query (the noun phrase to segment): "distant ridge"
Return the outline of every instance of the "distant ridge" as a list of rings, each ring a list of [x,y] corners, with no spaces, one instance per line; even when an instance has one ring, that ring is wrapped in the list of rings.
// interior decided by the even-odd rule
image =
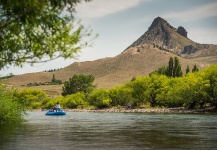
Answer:
[[[189,65],[191,70],[195,64],[200,68],[205,67],[213,63],[217,63],[217,46],[208,44],[200,44],[195,42],[191,40],[187,37],[187,32],[182,26],[177,29],[170,25],[167,21],[160,17],[154,19],[151,25],[145,33],[120,54],[114,57],[100,59],[93,61],[80,62],[76,62],[60,70],[52,72],[43,72],[26,74],[12,77],[8,79],[8,84],[14,85],[23,88],[25,88],[28,83],[40,83],[50,82],[54,73],[56,79],[63,81],[67,81],[75,74],[90,74],[95,76],[95,84],[97,84],[98,88],[112,88],[123,84],[129,81],[134,77],[147,75],[160,67],[167,65],[170,57],[178,57],[182,66],[183,73],[185,73],[186,66]],[[42,89],[47,92],[54,93],[60,93],[62,85],[59,85],[59,87],[52,87],[46,86],[40,87],[34,87]]]

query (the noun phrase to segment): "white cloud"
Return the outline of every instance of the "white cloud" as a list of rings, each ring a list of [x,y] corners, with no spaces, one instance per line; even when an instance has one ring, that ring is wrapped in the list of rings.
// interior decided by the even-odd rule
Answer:
[[[116,13],[135,6],[139,4],[142,1],[144,1],[144,0],[94,0],[88,3],[82,3],[77,6],[76,9],[78,16],[83,19],[84,18],[89,18],[87,19],[95,18],[99,18],[108,15]],[[146,0],[146,1],[150,1],[151,0]]]
[[[198,7],[190,9],[191,10],[176,12],[170,12],[163,15],[161,15],[165,18],[173,18],[178,19],[184,21],[189,21],[196,20],[204,18],[213,16],[217,16],[217,2],[213,2],[211,3],[207,3],[209,4],[202,5]]]

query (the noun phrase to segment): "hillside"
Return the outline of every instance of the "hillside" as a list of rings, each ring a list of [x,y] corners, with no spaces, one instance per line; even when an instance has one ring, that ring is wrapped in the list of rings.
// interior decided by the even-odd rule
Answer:
[[[55,74],[56,79],[59,79],[63,81],[67,80],[75,74],[90,74],[95,76],[95,82],[99,88],[110,88],[124,83],[130,80],[134,77],[139,76],[146,75],[162,66],[166,66],[170,57],[174,57],[177,55],[167,52],[163,51],[153,47],[152,45],[145,44],[137,47],[130,48],[126,51],[123,52],[117,56],[112,58],[106,58],[93,61],[83,62],[76,62],[65,68],[54,72],[43,72],[26,74],[13,77],[8,80],[9,84],[20,86],[21,85],[27,85],[28,83],[43,82],[47,82],[51,81],[53,74]],[[183,67],[183,73],[186,68],[188,64],[191,69],[193,65],[196,64],[200,67],[207,66],[209,64],[204,64],[183,58],[179,56],[179,59]]]
[[[166,66],[168,62],[170,57],[178,57],[182,66],[183,72],[185,72],[186,66],[189,65],[191,70],[195,63],[200,68],[207,66],[212,63],[217,63],[217,45],[205,45],[193,42],[193,41],[187,38],[187,32],[184,28],[178,29],[173,27],[162,18],[158,17],[153,22],[147,31],[138,39],[130,45],[130,46],[117,56],[108,58],[104,58],[93,61],[80,62],[76,62],[60,70],[53,72],[42,72],[25,74],[12,77],[7,80],[9,84],[24,88],[28,83],[40,83],[50,82],[54,74],[56,79],[66,81],[75,74],[90,74],[95,76],[95,84],[97,84],[98,88],[111,88],[122,84],[132,79],[133,77],[146,75],[162,66]],[[36,88],[40,88],[48,92],[52,93],[52,86],[39,86]],[[62,85],[53,87],[54,93],[58,93]]]

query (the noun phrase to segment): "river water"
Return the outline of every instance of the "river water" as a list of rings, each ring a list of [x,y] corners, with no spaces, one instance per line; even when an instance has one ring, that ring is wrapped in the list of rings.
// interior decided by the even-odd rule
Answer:
[[[12,126],[1,126],[0,133],[0,150],[58,150],[86,149],[90,150],[101,149],[121,149],[128,150],[153,149],[202,149],[202,150],[206,149],[210,150],[213,149],[217,149],[217,115],[213,114],[172,114],[126,113],[112,113],[80,112],[67,112],[67,115],[63,116],[45,116],[45,112],[29,112],[29,116],[26,116],[26,121],[20,125]]]

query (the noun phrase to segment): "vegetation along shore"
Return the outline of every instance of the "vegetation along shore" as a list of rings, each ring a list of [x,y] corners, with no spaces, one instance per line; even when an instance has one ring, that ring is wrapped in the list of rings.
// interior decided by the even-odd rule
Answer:
[[[168,74],[170,69],[174,69],[172,65],[168,65],[169,66],[162,69],[161,68],[149,74],[149,76],[143,76],[134,78],[123,85],[110,89],[99,89],[93,84],[94,76],[90,75],[75,75],[65,82],[62,89],[62,95],[55,98],[50,97],[42,90],[31,89],[17,90],[18,89],[6,90],[9,89],[1,84],[0,93],[3,98],[0,103],[2,110],[0,111],[8,115],[2,115],[1,123],[8,122],[15,122],[23,119],[19,115],[23,110],[46,109],[50,109],[58,102],[60,103],[62,109],[68,109],[72,111],[108,112],[145,112],[152,113],[150,112],[167,113],[193,113],[214,111],[217,107],[217,65],[212,65],[200,71],[187,72],[184,76],[180,73],[176,74]],[[169,64],[171,63],[172,57],[169,62]],[[19,116],[14,118],[15,115]],[[180,64],[176,63],[180,67]]]

